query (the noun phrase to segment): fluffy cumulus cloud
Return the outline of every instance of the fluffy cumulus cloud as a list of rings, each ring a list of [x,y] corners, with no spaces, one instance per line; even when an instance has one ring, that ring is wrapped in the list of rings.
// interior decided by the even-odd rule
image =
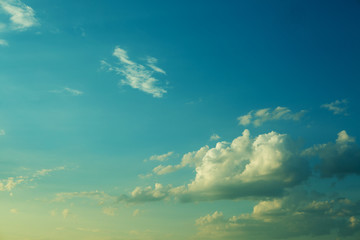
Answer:
[[[118,198],[118,201],[122,202],[131,203],[137,203],[150,202],[169,199],[168,198],[170,197],[172,186],[170,185],[164,186],[160,183],[156,183],[154,189],[150,186],[144,188],[140,187],[136,187],[131,193],[128,197],[128,195],[123,195]]]
[[[254,111],[250,111],[248,114],[238,117],[239,124],[244,126],[252,124],[255,126],[259,126],[263,124],[264,122],[278,120],[291,120],[296,121],[301,119],[306,112],[305,110],[301,110],[300,112],[294,113],[288,108],[286,107],[280,107],[280,106],[273,109],[267,108]]]
[[[295,186],[305,180],[309,175],[309,170],[307,161],[301,157],[301,155],[293,143],[286,135],[273,132],[260,135],[254,139],[250,138],[249,130],[245,130],[242,135],[232,141],[232,143],[220,142],[213,149],[207,146],[203,147],[197,151],[191,152],[184,155],[180,164],[172,166],[159,166],[152,171],[158,174],[163,174],[172,172],[187,166],[195,168],[196,174],[194,179],[188,184],[184,186],[175,187],[158,185],[154,188],[150,187],[135,189],[130,196],[127,197],[126,201],[139,201],[138,199],[153,201],[173,197],[183,201],[202,201],[226,199],[236,199],[244,197],[258,197],[277,196],[282,195],[284,190],[289,187]]]
[[[119,84],[123,85],[127,85],[133,88],[147,93],[151,95],[156,98],[161,98],[167,91],[162,87],[158,85],[159,80],[154,77],[154,73],[165,75],[165,71],[160,68],[156,66],[157,59],[152,57],[148,57],[146,65],[139,64],[131,60],[125,50],[118,47],[116,47],[112,55],[117,58],[118,62],[115,64],[111,64],[103,60],[101,62],[102,68],[115,72],[124,78],[120,80]]]
[[[256,240],[269,239],[287,239],[291,237],[314,237],[317,239],[322,236],[331,236],[333,240],[338,236],[342,237],[347,236],[359,236],[360,230],[360,224],[359,220],[360,214],[360,201],[356,202],[343,198],[328,200],[315,199],[309,196],[297,195],[292,195],[279,199],[274,199],[260,202],[254,206],[252,213],[239,215],[226,218],[222,213],[217,211],[200,218],[195,221],[199,231],[195,239],[252,239]]]
[[[349,136],[345,130],[339,132],[336,141],[325,144],[317,145],[304,151],[304,155],[308,155],[317,156],[320,158],[320,163],[316,168],[320,173],[322,177],[331,177],[335,176],[341,178],[345,177],[347,175],[351,174],[355,174],[360,175],[360,150],[359,146],[355,143],[355,138]]]
[[[346,99],[342,99],[344,100],[337,100],[333,102],[326,104],[321,105],[322,108],[325,108],[330,111],[334,113],[332,114],[339,115],[337,114],[342,114],[346,115],[347,113],[348,104],[348,100]]]
[[[8,27],[12,30],[21,30],[19,31],[25,30],[38,24],[38,22],[35,16],[35,11],[29,6],[25,4],[19,0],[0,0],[0,8],[1,8],[3,13],[4,13],[10,16],[9,17],[10,22]]]

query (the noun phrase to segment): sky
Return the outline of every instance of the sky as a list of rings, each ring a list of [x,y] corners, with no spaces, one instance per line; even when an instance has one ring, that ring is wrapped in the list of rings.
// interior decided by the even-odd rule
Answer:
[[[360,127],[360,67],[360,2],[356,0],[289,0],[199,1],[131,0],[76,0],[0,0],[0,240],[59,240],[78,239],[101,240],[253,240],[277,239],[290,240],[360,240]]]

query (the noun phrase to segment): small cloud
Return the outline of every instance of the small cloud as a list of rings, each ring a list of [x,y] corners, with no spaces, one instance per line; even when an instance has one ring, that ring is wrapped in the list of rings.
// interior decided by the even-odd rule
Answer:
[[[83,92],[75,89],[67,88],[69,87],[64,87],[63,89],[57,90],[52,90],[49,92],[60,94],[69,94],[73,96],[80,96],[84,94]]]
[[[349,103],[347,99],[342,99],[344,100],[337,100],[333,102],[326,104],[321,105],[322,108],[326,108],[328,110],[334,112],[332,113],[336,115],[340,114],[347,115],[347,111],[346,113],[348,107],[348,103]]]
[[[1,129],[0,130],[0,136],[2,136],[6,135],[6,134],[5,130]]]
[[[67,88],[67,87],[63,89],[69,93],[74,96],[78,96],[83,94],[83,92],[75,89]]]
[[[46,175],[51,172],[56,171],[63,170],[66,168],[62,167],[56,167],[58,168],[50,169],[45,169],[38,171],[33,174],[29,176],[25,176],[9,177],[6,179],[0,179],[0,191],[6,191],[11,192],[16,186],[20,184],[24,184],[32,182]],[[9,194],[12,196],[12,193]]]
[[[107,207],[103,208],[103,213],[106,215],[111,216],[115,216],[115,214],[117,210],[117,208],[110,207]]]
[[[140,214],[140,210],[139,209],[135,209],[137,210],[134,210],[133,215],[132,213],[133,217],[139,216],[138,215]]]
[[[335,177],[342,178],[348,175],[353,174],[360,175],[360,148],[356,143],[354,137],[349,136],[345,130],[339,132],[335,143],[332,142],[324,144],[316,145],[310,148],[303,151],[303,155],[315,156],[320,158],[320,164],[316,168],[320,173],[321,177],[328,178]]]
[[[67,218],[70,212],[69,209],[64,209],[62,212],[62,214],[63,218]]]
[[[127,85],[133,88],[147,93],[151,95],[156,98],[161,98],[167,91],[162,87],[156,84],[160,81],[153,76],[156,72],[157,73],[165,74],[165,71],[155,65],[158,60],[149,56],[147,60],[148,64],[146,65],[139,64],[131,60],[130,59],[125,50],[118,47],[115,47],[113,54],[113,56],[117,58],[118,62],[114,64],[111,64],[101,59],[101,68],[110,71],[114,71],[115,73],[124,77],[124,79],[121,79],[119,83],[121,85]],[[120,65],[119,67],[116,65]]]
[[[4,0],[0,1],[0,8],[2,8],[4,12],[10,15],[10,28],[13,30],[23,31],[38,24],[38,21],[35,16],[35,11],[29,6],[25,4],[19,0]]]
[[[212,136],[211,134],[210,140],[213,141],[219,140],[221,137],[217,134],[213,134]]]
[[[8,42],[6,40],[2,39],[0,39],[0,46],[8,46]]]
[[[268,121],[283,120],[290,120],[297,121],[301,119],[306,112],[306,110],[301,110],[300,112],[294,113],[288,108],[286,107],[281,107],[279,106],[273,110],[271,108],[267,108],[254,111],[250,111],[248,114],[238,117],[239,125],[243,125],[244,126],[248,125],[252,123],[255,126],[259,126]]]
[[[169,152],[161,155],[154,155],[149,158],[149,160],[154,161],[160,161],[162,162],[168,160],[170,156],[171,156],[175,153],[173,152]]]
[[[155,71],[159,73],[165,74],[166,76],[166,72],[162,69],[156,66],[155,64],[156,64],[158,60],[156,58],[152,57],[149,57],[147,58],[148,66],[151,68]]]
[[[9,210],[11,211],[10,212],[14,214],[17,214],[18,212],[18,210],[14,208]]]

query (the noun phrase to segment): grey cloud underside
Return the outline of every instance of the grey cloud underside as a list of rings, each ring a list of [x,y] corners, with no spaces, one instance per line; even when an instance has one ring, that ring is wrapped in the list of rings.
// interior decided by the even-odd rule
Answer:
[[[332,234],[343,237],[359,234],[360,230],[359,218],[360,214],[360,201],[353,201],[343,198],[332,200],[320,200],[313,197],[315,196],[307,196],[294,194],[280,199],[275,199],[268,201],[260,201],[254,208],[252,213],[227,218],[220,212],[216,212],[200,218],[196,222],[199,229],[197,239],[254,239],[258,240],[267,239],[280,239],[294,237],[308,236],[317,237]]]
[[[255,126],[259,126],[268,121],[283,120],[288,120],[297,121],[301,119],[305,114],[308,111],[304,110],[299,111],[301,112],[293,113],[289,108],[285,107],[281,107],[279,106],[274,109],[269,108],[261,109],[254,111],[250,111],[248,114],[238,117],[239,125],[244,125],[244,126],[252,124]]]
[[[309,149],[305,150],[304,154],[306,154],[318,157],[320,159],[320,163],[316,166],[316,170],[320,172],[321,177],[327,178],[335,176],[339,178],[343,178],[348,175],[353,174],[360,175],[360,150],[359,146],[355,143],[355,139],[349,136],[345,131],[341,131],[338,135],[338,137],[335,143],[329,143],[315,146]]]

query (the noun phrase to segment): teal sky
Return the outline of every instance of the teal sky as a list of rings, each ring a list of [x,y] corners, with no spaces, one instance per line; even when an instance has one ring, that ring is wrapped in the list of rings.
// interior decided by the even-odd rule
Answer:
[[[102,240],[209,240],[263,240],[273,239],[296,240],[360,240],[360,139],[360,94],[360,2],[355,0],[344,1],[334,0],[215,1],[77,0],[0,0],[0,240],[54,240],[77,239]]]

